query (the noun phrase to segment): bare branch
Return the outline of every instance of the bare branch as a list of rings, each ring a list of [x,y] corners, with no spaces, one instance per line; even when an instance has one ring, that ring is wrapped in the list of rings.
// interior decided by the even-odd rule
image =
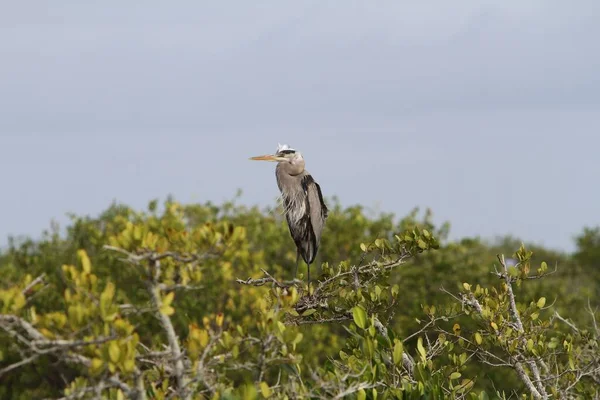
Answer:
[[[540,393],[527,374],[520,362],[516,362],[514,365],[515,369],[521,380],[527,387],[529,391],[535,399],[543,399],[544,397]]]
[[[21,318],[14,315],[0,314],[0,328],[7,328],[7,325],[3,325],[8,323],[8,326],[13,326],[15,325],[21,328],[32,338],[40,340],[47,340],[45,336],[36,329],[28,322]]]
[[[268,273],[265,269],[261,269],[261,270],[265,276],[264,278],[257,278],[255,279],[249,278],[245,280],[240,279],[236,279],[236,283],[255,286],[262,286],[268,283],[272,283],[275,286],[282,288],[286,288],[288,287],[301,285],[303,282],[299,280],[295,279],[291,281],[285,281],[281,282],[276,279]]]
[[[179,344],[179,339],[169,316],[161,312],[162,302],[160,294],[160,290],[155,283],[148,281],[147,286],[153,304],[156,309],[157,316],[167,336],[172,355],[179,394],[184,400],[189,398],[186,387],[188,381],[185,375],[184,366],[182,358],[182,353]]]
[[[591,316],[595,332],[596,337],[599,337],[600,335],[600,329],[598,325],[596,320],[595,313],[598,310],[592,310],[592,309],[589,298],[588,299],[588,310]]]
[[[115,246],[108,245],[104,245],[103,248],[109,250],[125,255],[127,260],[134,263],[139,263],[146,260],[149,261],[159,261],[167,258],[171,258],[176,261],[183,263],[190,263],[196,261],[218,257],[218,255],[214,253],[207,253],[183,255],[177,252],[168,251],[168,252],[159,253],[149,250],[141,250],[139,254],[136,254],[125,250]]]
[[[21,360],[21,361],[14,363],[0,370],[0,377],[9,372],[20,367],[31,363],[41,356],[40,354],[34,354],[31,356],[26,358]]]
[[[36,285],[40,283],[44,283],[46,277],[46,273],[43,273],[27,285],[22,291],[22,292],[24,296],[28,296],[31,292],[31,291]]]
[[[412,376],[414,369],[414,360],[405,352],[402,353],[402,359],[403,365],[408,372]],[[389,340],[389,337],[387,331],[383,325],[376,316],[374,319],[374,325],[379,334]]]
[[[554,316],[562,322],[564,323],[571,328],[574,332],[579,333],[579,329],[573,324],[561,316],[560,315],[557,310],[554,313]]]
[[[507,294],[509,302],[509,309],[513,322],[517,328],[517,329],[522,335],[524,332],[524,328],[520,317],[517,308],[511,280],[508,272],[508,268],[503,254],[498,255],[498,259],[504,271],[503,276],[506,282]],[[535,387],[538,389],[534,392],[531,392],[534,397],[546,400],[548,397],[541,380],[539,369],[535,361],[529,361],[528,365],[533,375]],[[524,374],[522,376],[518,369],[517,371],[522,379],[529,378],[525,371],[520,367]],[[525,337],[521,336],[522,343],[526,346],[526,341]],[[528,382],[523,381],[529,387]],[[521,364],[517,363],[516,367]]]

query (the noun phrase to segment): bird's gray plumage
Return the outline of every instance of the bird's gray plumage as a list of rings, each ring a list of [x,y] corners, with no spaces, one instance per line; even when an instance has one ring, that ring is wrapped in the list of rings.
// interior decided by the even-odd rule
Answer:
[[[290,233],[297,247],[296,269],[293,276],[296,276],[299,259],[300,255],[308,267],[308,279],[310,283],[310,264],[314,262],[320,245],[321,236],[328,214],[328,210],[323,198],[320,186],[305,169],[305,163],[301,153],[284,145],[279,145],[277,152],[271,155],[252,157],[253,160],[274,161],[278,162],[275,173],[278,187],[280,191],[282,203]]]
[[[277,183],[282,196],[282,202],[290,233],[297,247],[299,253],[307,264],[311,264],[314,260],[319,248],[321,237],[328,211],[323,199],[321,190],[319,185],[308,172],[302,168],[302,172],[295,174],[297,170],[292,164],[283,162],[278,164],[276,170]]]

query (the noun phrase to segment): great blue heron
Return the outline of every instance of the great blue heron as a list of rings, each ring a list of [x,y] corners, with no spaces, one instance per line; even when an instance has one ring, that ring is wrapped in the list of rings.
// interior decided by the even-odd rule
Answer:
[[[307,280],[310,285],[310,265],[314,260],[318,251],[322,232],[328,214],[328,210],[322,196],[320,186],[305,169],[305,162],[301,153],[285,145],[279,145],[275,154],[258,156],[249,158],[253,160],[271,161],[279,163],[276,167],[276,178],[278,187],[280,191],[283,205],[290,233],[296,245],[297,251],[294,278],[297,274],[299,259],[301,255],[307,266]]]

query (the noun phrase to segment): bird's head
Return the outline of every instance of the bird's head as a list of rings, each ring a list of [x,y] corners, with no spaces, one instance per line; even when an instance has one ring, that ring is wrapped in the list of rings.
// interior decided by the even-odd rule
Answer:
[[[249,160],[269,161],[278,162],[288,162],[293,163],[299,161],[303,159],[302,154],[298,151],[289,147],[287,144],[278,144],[277,151],[273,154],[264,155],[252,157]]]

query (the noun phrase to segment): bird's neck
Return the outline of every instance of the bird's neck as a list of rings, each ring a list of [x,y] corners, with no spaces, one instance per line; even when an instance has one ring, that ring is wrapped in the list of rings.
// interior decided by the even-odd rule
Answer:
[[[291,176],[296,176],[302,174],[305,170],[305,164],[304,160],[296,160],[293,162],[283,162],[278,164],[277,167],[281,172]]]

